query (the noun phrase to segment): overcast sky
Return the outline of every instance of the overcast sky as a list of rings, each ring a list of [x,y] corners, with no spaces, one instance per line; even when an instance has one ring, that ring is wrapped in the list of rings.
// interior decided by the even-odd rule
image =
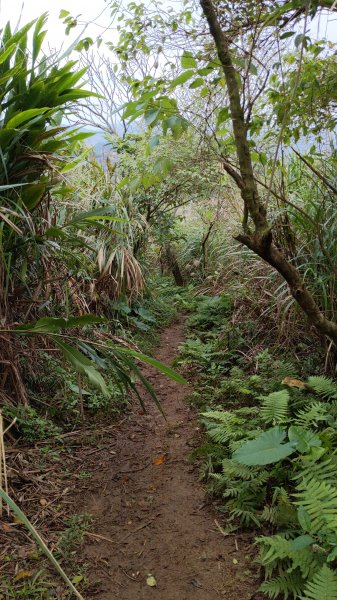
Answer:
[[[21,16],[22,24],[41,15],[45,11],[49,11],[48,42],[52,48],[59,49],[62,43],[66,46],[80,33],[81,29],[77,28],[75,33],[67,38],[64,33],[65,27],[59,18],[61,8],[68,10],[73,17],[80,14],[79,21],[90,23],[85,34],[95,38],[102,33],[105,41],[114,38],[113,29],[106,30],[111,22],[108,0],[48,0],[25,0],[23,4],[22,0],[0,0],[0,17],[1,27],[9,20],[14,26]],[[326,37],[332,41],[337,42],[337,15],[331,13],[315,19],[310,25],[311,35],[315,37]]]
[[[112,31],[105,31],[111,22],[109,4],[104,0],[51,0],[47,3],[46,0],[25,0],[24,3],[20,0],[0,0],[0,15],[1,27],[9,20],[14,27],[20,18],[22,24],[40,16],[44,12],[48,11],[49,15],[48,24],[48,42],[51,48],[59,49],[62,43],[66,48],[79,34],[82,27],[77,27],[69,36],[65,36],[65,26],[59,18],[60,10],[63,9],[68,10],[72,16],[81,15],[78,22],[89,23],[88,27],[85,34],[94,38],[103,32],[106,42],[114,35]],[[97,23],[95,26],[93,22]]]

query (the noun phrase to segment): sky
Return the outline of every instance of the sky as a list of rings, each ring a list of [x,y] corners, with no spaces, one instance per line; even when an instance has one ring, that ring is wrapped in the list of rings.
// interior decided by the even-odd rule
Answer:
[[[23,0],[0,0],[0,17],[1,27],[9,20],[14,28],[20,18],[22,25],[29,21],[38,17],[43,13],[47,11],[49,13],[48,26],[48,34],[47,38],[49,46],[53,49],[59,50],[63,44],[63,49],[70,45],[73,40],[80,34],[82,27],[77,27],[69,36],[65,36],[65,26],[59,18],[60,10],[63,9],[68,10],[73,17],[81,15],[77,21],[89,24],[84,35],[95,38],[99,35],[103,33],[104,40],[108,41],[113,35],[112,31],[105,31],[109,26],[111,21],[109,8],[109,4],[104,0],[48,0]]]
[[[114,37],[113,29],[108,29],[111,22],[108,0],[48,0],[23,0],[0,0],[0,27],[9,20],[15,26],[21,16],[21,23],[23,24],[39,16],[45,11],[49,11],[48,42],[51,48],[59,50],[62,44],[64,50],[79,34],[82,28],[76,27],[76,31],[67,37],[64,35],[65,27],[59,17],[60,9],[66,9],[74,16],[81,15],[78,20],[84,23],[89,23],[85,35],[95,38],[102,33],[104,41],[108,41]],[[310,23],[310,34],[314,37],[326,37],[330,40],[337,43],[337,12],[319,16]]]

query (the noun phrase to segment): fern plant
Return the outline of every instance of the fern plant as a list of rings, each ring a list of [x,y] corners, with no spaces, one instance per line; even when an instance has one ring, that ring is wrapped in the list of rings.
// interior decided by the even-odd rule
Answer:
[[[305,585],[304,594],[301,598],[301,600],[337,600],[337,577],[336,573],[325,565],[318,571],[312,579]]]
[[[335,600],[336,577],[331,567],[337,559],[337,425],[335,417],[336,382],[323,377],[312,377],[301,391],[282,389],[257,398],[261,401],[260,411],[250,420],[250,409],[227,411],[216,410],[203,413],[209,437],[223,448],[224,457],[221,463],[209,477],[214,491],[222,495],[230,528],[237,522],[244,527],[260,528],[262,524],[268,523],[277,529],[277,534],[258,537],[256,541],[259,548],[258,561],[264,569],[266,579],[260,590],[273,599],[280,597],[305,600],[321,599]]]
[[[289,392],[285,389],[271,393],[267,396],[262,397],[261,415],[266,423],[271,423],[275,425],[283,423],[287,421],[289,416],[288,410],[289,398]]]

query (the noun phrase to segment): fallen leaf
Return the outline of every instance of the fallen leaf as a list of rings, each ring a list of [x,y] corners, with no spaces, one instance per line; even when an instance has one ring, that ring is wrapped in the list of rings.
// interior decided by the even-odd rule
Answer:
[[[298,388],[303,389],[306,387],[304,382],[300,380],[294,378],[288,377],[286,377],[281,383],[290,387],[294,387]]]
[[[15,514],[14,518],[14,522],[19,525],[23,525],[23,523]]]
[[[48,502],[45,498],[41,498],[40,501],[39,500],[41,506],[44,507],[48,504]]]
[[[16,580],[14,581],[19,581],[23,579],[29,578],[32,576],[32,572],[27,570],[20,570],[16,575],[14,579]]]
[[[165,456],[166,455],[161,455],[159,456],[153,460],[153,464],[156,465],[160,465],[164,463],[166,459]]]
[[[147,585],[151,587],[155,587],[157,584],[156,580],[154,576],[150,574],[148,574],[146,581]]]
[[[84,576],[82,575],[76,575],[78,576],[74,576],[71,581],[72,581],[72,583],[76,585],[77,584],[81,582],[84,578]]]

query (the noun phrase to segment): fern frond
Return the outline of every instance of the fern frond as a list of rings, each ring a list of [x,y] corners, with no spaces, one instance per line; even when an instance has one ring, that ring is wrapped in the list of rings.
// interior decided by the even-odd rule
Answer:
[[[319,572],[315,574],[311,581],[306,584],[304,591],[304,595],[301,596],[301,600],[337,600],[337,574],[325,565],[324,565]]]
[[[337,399],[337,383],[331,379],[323,376],[312,376],[308,378],[307,384],[309,388],[313,390],[316,394],[320,396],[326,400],[333,399]]]
[[[212,440],[214,442],[218,444],[224,444],[230,440],[233,433],[231,430],[226,427],[222,426],[213,426],[208,429],[208,435]]]
[[[276,565],[278,561],[283,560],[289,557],[290,552],[289,545],[289,540],[283,535],[280,534],[272,536],[262,536],[255,539],[259,546],[260,552],[258,559],[258,562],[263,565]]]
[[[288,413],[289,393],[287,389],[282,390],[271,393],[267,396],[259,397],[263,400],[261,408],[261,415],[266,423],[271,423],[275,425],[285,422],[288,418]]]
[[[261,524],[257,516],[255,511],[242,508],[236,508],[231,511],[231,515],[235,517],[240,519],[240,523],[245,526],[248,527],[252,525],[258,526],[259,528]]]
[[[263,592],[268,595],[272,599],[276,599],[279,595],[283,595],[284,599],[292,598],[296,599],[299,598],[301,593],[303,589],[304,581],[300,573],[298,572],[294,572],[290,573],[284,573],[265,582],[260,586],[259,590]]]
[[[227,424],[235,419],[235,417],[232,412],[226,411],[209,410],[200,414],[208,420],[219,422],[226,424]]]
[[[295,480],[304,480],[308,483],[313,479],[320,481],[324,481],[333,485],[337,485],[337,457],[333,457],[322,462],[315,463],[311,462],[299,473],[292,478]]]
[[[229,479],[238,478],[242,480],[247,481],[251,480],[255,478],[257,474],[259,469],[251,467],[237,463],[230,459],[224,459],[222,462],[223,474]]]
[[[278,507],[276,506],[265,506],[261,514],[261,520],[271,523],[272,525],[276,525],[278,522]]]
[[[317,427],[319,422],[326,421],[327,417],[327,406],[320,402],[313,402],[309,407],[302,410],[297,413],[295,420],[295,424],[299,425],[305,428]]]
[[[326,481],[322,481],[312,478],[310,481],[303,479],[296,489],[299,490],[293,495],[298,499],[294,503],[303,507],[308,514],[311,520],[311,532],[317,533],[324,529],[329,528],[333,530],[336,529],[337,519],[337,488]]]
[[[297,378],[297,373],[296,368],[293,363],[285,361],[286,360],[278,360],[275,366],[275,370],[280,381],[288,377],[293,377]]]
[[[275,526],[277,525],[282,526],[291,527],[295,528],[297,526],[298,528],[297,512],[294,506],[295,505],[289,504],[290,505],[265,506],[261,514],[261,520],[268,522]]]

